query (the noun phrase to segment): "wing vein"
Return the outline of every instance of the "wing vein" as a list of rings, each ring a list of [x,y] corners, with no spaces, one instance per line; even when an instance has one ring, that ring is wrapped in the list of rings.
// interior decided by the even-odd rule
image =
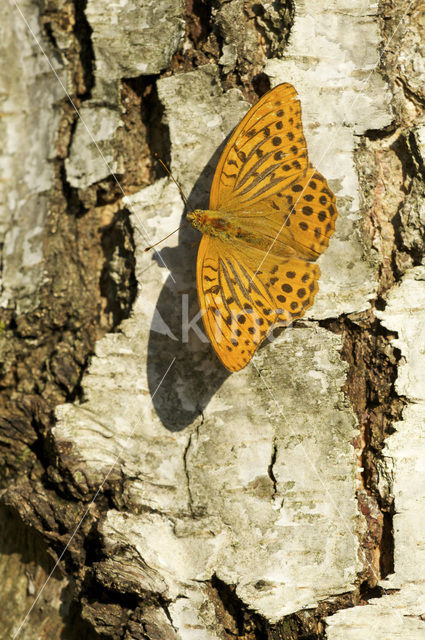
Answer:
[[[230,291],[232,296],[239,307],[242,308],[242,305],[234,287],[229,273],[226,266],[223,261],[220,257],[219,262],[219,263],[222,268],[225,279]]]

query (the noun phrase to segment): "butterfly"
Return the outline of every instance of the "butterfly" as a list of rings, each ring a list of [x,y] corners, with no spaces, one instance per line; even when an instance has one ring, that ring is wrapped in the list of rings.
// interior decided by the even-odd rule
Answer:
[[[293,85],[284,82],[266,93],[248,112],[233,132],[222,153],[213,178],[208,210],[195,210],[186,215],[192,226],[203,233],[197,255],[197,289],[205,330],[220,360],[227,369],[234,372],[244,368],[275,325],[288,326],[311,306],[318,289],[320,269],[315,262],[326,248],[334,231],[337,214],[335,198],[324,177],[310,164],[302,128],[300,103]]]

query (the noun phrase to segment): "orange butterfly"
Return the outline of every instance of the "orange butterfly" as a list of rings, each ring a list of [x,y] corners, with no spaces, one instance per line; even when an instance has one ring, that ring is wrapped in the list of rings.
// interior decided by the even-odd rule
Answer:
[[[312,304],[317,291],[320,268],[314,263],[327,246],[334,231],[337,214],[335,199],[324,178],[309,162],[301,120],[301,109],[295,88],[284,82],[265,94],[236,127],[222,154],[215,172],[210,195],[209,211],[196,210],[186,215],[192,225],[203,233],[197,256],[197,290],[206,332],[220,360],[229,371],[238,371],[248,363],[263,340],[275,325],[289,326],[293,320],[301,317]]]

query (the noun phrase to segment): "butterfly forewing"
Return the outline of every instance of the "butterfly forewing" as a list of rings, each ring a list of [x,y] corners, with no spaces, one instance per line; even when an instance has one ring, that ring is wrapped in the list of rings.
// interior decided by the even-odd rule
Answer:
[[[225,208],[229,210],[242,208],[245,204],[252,205],[284,189],[307,169],[308,163],[306,144],[301,125],[301,107],[295,89],[285,82],[263,96],[257,104],[252,108],[234,131],[223,152],[215,173],[210,196],[210,210]]]
[[[237,252],[218,240],[204,236],[200,242],[197,279],[199,299],[207,334],[223,364],[231,371],[238,371],[248,363],[261,343],[273,327],[277,325],[289,326],[294,319],[302,317],[307,309],[311,306],[318,287],[317,283],[320,273],[319,265],[291,256],[282,259],[269,256],[258,250],[250,249],[244,254]],[[261,269],[257,266],[262,262]]]
[[[328,247],[330,238],[334,232],[337,215],[336,200],[324,177],[310,165],[305,174],[293,182],[289,188],[272,196],[257,204],[249,207],[245,206],[243,210],[234,212],[235,218],[240,218],[240,222],[248,232],[255,235],[263,240],[262,245],[266,252],[279,253],[290,248],[298,255],[314,261]]]

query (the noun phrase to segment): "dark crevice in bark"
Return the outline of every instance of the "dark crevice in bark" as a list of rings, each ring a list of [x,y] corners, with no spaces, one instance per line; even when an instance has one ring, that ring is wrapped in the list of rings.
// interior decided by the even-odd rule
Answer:
[[[259,623],[259,619],[252,613],[248,609],[236,594],[236,589],[234,585],[230,585],[220,579],[215,574],[211,580],[211,585],[218,597],[220,606],[216,606],[216,614],[229,638],[243,638],[247,640],[267,640],[264,629],[260,629]]]
[[[355,134],[359,140],[367,139],[373,142],[380,140],[384,140],[390,137],[394,134],[397,129],[397,125],[394,120],[392,123],[381,129],[369,129],[360,135],[359,134]]]
[[[396,155],[399,159],[403,170],[403,182],[408,184],[401,187],[405,194],[409,193],[412,185],[412,180],[417,174],[417,168],[415,165],[414,159],[412,156],[412,151],[407,142],[404,132],[402,132],[390,146],[390,148]]]
[[[306,609],[283,617],[278,623],[272,624],[259,615],[251,611],[237,595],[235,585],[229,585],[214,575],[210,584],[218,596],[220,604],[224,611],[215,604],[217,617],[224,628],[228,638],[239,638],[243,640],[325,640],[325,626],[324,619],[341,609],[355,606],[359,601],[359,591],[344,593],[332,598],[332,602],[322,601],[315,609]],[[264,582],[259,581],[256,586],[258,590],[262,588]]]
[[[397,81],[402,85],[404,93],[407,99],[411,101],[422,109],[425,109],[425,98],[419,95],[410,88],[403,77],[398,76]]]
[[[74,33],[80,45],[80,57],[83,73],[85,91],[80,94],[80,99],[85,100],[90,99],[95,80],[94,73],[94,53],[92,41],[92,30],[85,15],[85,11],[87,4],[87,0],[74,0],[75,8],[75,24]]]
[[[91,640],[95,638],[87,625],[80,619],[78,608],[73,599],[74,587],[73,582],[66,582],[60,567],[53,571],[55,562],[50,546],[43,533],[23,525],[20,517],[14,511],[0,505],[0,557],[8,556],[11,579],[2,582],[2,603],[3,615],[7,610],[12,614],[11,618],[15,620],[13,627],[13,632],[16,633],[18,624],[23,624],[19,637],[27,637],[27,633],[41,628],[45,631],[49,628],[52,638],[56,628],[61,640],[73,640],[77,638],[86,638]],[[30,618],[24,621],[24,617],[38,592],[52,571],[52,576],[46,584],[42,599],[43,603],[41,613],[35,610]],[[26,594],[28,598],[20,619],[16,618],[15,607],[17,592],[22,590],[22,582],[26,580]],[[11,629],[5,629],[6,620],[2,618],[1,638],[10,638],[13,634]],[[17,570],[21,563],[25,568],[25,579],[21,575],[18,581],[13,569]],[[59,611],[55,606],[59,601]]]
[[[104,228],[101,241],[105,259],[100,278],[100,290],[106,301],[105,314],[112,314],[111,329],[117,327],[124,319],[128,318],[133,307],[137,292],[137,282],[135,274],[135,248],[132,228],[129,219],[129,211],[121,210],[115,214],[111,223]]]
[[[90,569],[86,572],[81,589],[82,598],[88,603],[93,602],[101,602],[107,605],[119,605],[127,611],[134,609],[140,604],[140,596],[134,593],[127,591],[123,592],[113,588],[112,584],[107,586],[104,581],[100,582],[92,568],[96,568],[96,562],[94,562]],[[153,601],[158,604],[157,594],[152,594]],[[116,549],[116,553],[120,553],[120,549]]]
[[[125,81],[141,99],[141,119],[145,127],[146,131],[147,152],[149,153],[152,165],[151,170],[150,181],[152,182],[163,175],[163,171],[155,156],[161,158],[164,163],[169,167],[171,160],[171,149],[169,129],[164,117],[164,107],[158,96],[156,82],[159,76],[151,75],[153,76],[141,76],[137,78],[123,80]]]
[[[263,633],[258,639],[265,640],[325,640],[326,636],[325,629],[326,625],[324,619],[340,610],[354,606],[358,603],[358,597],[356,592],[339,594],[329,602],[324,601],[319,603],[317,607],[313,609],[305,609],[286,616],[276,624],[269,624],[264,621],[259,622],[259,626]]]
[[[79,603],[72,600],[67,607],[68,611],[64,618],[65,625],[62,631],[60,640],[99,640],[99,636],[88,622],[82,619],[81,614],[81,607]]]
[[[83,619],[89,624],[91,629],[106,638],[128,638],[127,632],[134,631],[134,624],[137,629],[144,628],[144,612],[150,608],[156,608],[163,612],[171,627],[173,627],[172,619],[169,613],[169,601],[160,594],[145,590],[138,586],[137,593],[125,588],[117,579],[108,581],[108,574],[99,570],[101,563],[95,563],[86,571],[84,579],[79,589],[79,600]],[[120,549],[116,548],[115,555],[120,555]],[[139,637],[131,633],[130,637]],[[149,636],[142,636],[149,640]]]
[[[421,153],[417,143],[417,140],[413,132],[414,131],[408,131],[406,137],[406,141],[407,145],[410,150],[412,155],[411,159],[412,159],[416,167],[421,181],[425,181],[425,163],[423,155]]]
[[[352,317],[344,316],[336,320],[319,321],[320,325],[343,336],[342,358],[349,364],[346,384],[344,389],[358,418],[360,430],[360,435],[356,439],[354,445],[361,455],[362,477],[363,490],[358,493],[359,508],[368,523],[368,530],[362,542],[362,546],[366,556],[366,562],[361,580],[366,582],[370,588],[375,588],[377,579],[383,578],[390,573],[394,565],[392,534],[392,523],[393,505],[390,493],[382,495],[379,489],[379,473],[376,464],[380,459],[385,440],[394,431],[393,423],[400,420],[405,401],[396,394],[395,386],[401,354],[392,344],[395,334],[386,330],[370,311]],[[383,552],[384,548],[385,553],[376,565],[376,551]]]
[[[86,356],[81,364],[74,383],[73,387],[70,391],[62,385],[63,391],[67,390],[66,401],[70,403],[79,402],[83,402],[84,395],[82,381],[87,370],[90,364],[93,353],[90,351]]]
[[[202,49],[203,45],[207,42],[212,32],[211,20],[212,16],[212,10],[213,6],[216,7],[216,3],[212,2],[209,0],[186,0],[186,14],[187,36],[191,43],[194,49]]]
[[[245,4],[244,9],[249,17],[254,17],[255,25],[265,44],[265,49],[266,59],[275,56],[279,58],[288,43],[291,28],[293,24],[295,15],[295,3],[291,0],[286,0],[274,3],[273,9],[276,9],[279,16],[279,20],[275,21],[269,16],[263,5],[255,0],[251,0]]]
[[[66,202],[66,214],[77,218],[81,217],[86,213],[88,209],[81,200],[79,196],[78,190],[71,186],[68,181],[66,173],[64,161],[62,160],[57,160],[57,165],[58,177],[61,183],[62,193]],[[69,149],[73,138],[78,119],[76,113],[70,128],[70,141],[68,149]]]
[[[274,498],[277,494],[277,481],[273,471],[273,468],[276,461],[277,455],[277,443],[273,441],[273,446],[270,464],[269,463],[268,470],[268,474],[271,481],[272,481],[273,489],[272,497]]]
[[[263,73],[259,73],[253,77],[252,82],[252,86],[256,93],[259,98],[261,97],[271,89],[271,85],[269,77]]]
[[[45,35],[53,50],[58,54],[59,50],[56,39],[54,35],[52,25],[49,21],[44,24],[44,31]]]
[[[238,86],[250,101],[264,94],[270,87],[270,80],[262,71],[265,60],[275,55],[279,57],[286,47],[294,17],[295,7],[292,1],[274,3],[270,10],[264,8],[262,4],[253,0],[248,0],[242,4],[229,2],[198,0],[186,0],[186,32],[185,41],[174,55],[170,67],[172,71],[189,71],[211,62],[217,64],[222,86],[224,90]],[[235,61],[228,67],[225,62],[220,60],[225,53],[225,47],[233,47],[235,51]]]
[[[77,108],[81,100],[85,100],[90,98],[95,79],[94,74],[94,53],[91,39],[92,31],[85,14],[87,0],[68,0],[64,3],[53,0],[42,4],[44,4],[40,19],[45,35],[51,46],[48,52],[49,57],[60,59],[61,63],[67,66],[70,73],[71,89],[67,83],[67,88]]]
[[[393,501],[383,510],[383,515],[382,534],[380,544],[380,573],[383,579],[394,573],[394,553],[395,549],[394,544],[394,538],[393,519],[395,511]]]
[[[370,599],[383,597],[383,596],[387,595],[387,591],[381,587],[377,585],[374,587],[370,586],[367,580],[360,584],[359,590],[361,598],[362,604],[367,603]]]
[[[36,416],[33,416],[31,422],[32,427],[36,435],[36,439],[29,445],[29,449],[33,452],[38,461],[45,470],[50,464],[49,456],[46,451],[46,445],[45,441],[46,435],[46,431],[45,424],[41,423],[37,420]]]
[[[210,62],[217,62],[220,55],[220,49],[215,28],[212,13],[217,7],[217,0],[186,0],[185,9],[185,36],[184,40],[174,54],[171,61],[169,70],[166,71],[167,76],[170,72],[186,71],[190,71]]]
[[[191,446],[193,434],[191,434],[188,439],[187,444],[183,453],[183,466],[186,479],[187,492],[188,496],[188,505],[189,511],[192,517],[194,516],[193,505],[193,501],[190,483],[190,476],[188,468],[187,459],[189,451]]]
[[[412,267],[422,265],[425,251],[425,234],[421,218],[420,203],[425,197],[425,191],[424,178],[421,165],[416,160],[413,144],[408,142],[408,136],[401,135],[394,148],[403,165],[405,180],[408,184],[405,190],[406,197],[399,205],[393,219],[395,251],[392,256],[391,266],[398,282],[406,271]]]

